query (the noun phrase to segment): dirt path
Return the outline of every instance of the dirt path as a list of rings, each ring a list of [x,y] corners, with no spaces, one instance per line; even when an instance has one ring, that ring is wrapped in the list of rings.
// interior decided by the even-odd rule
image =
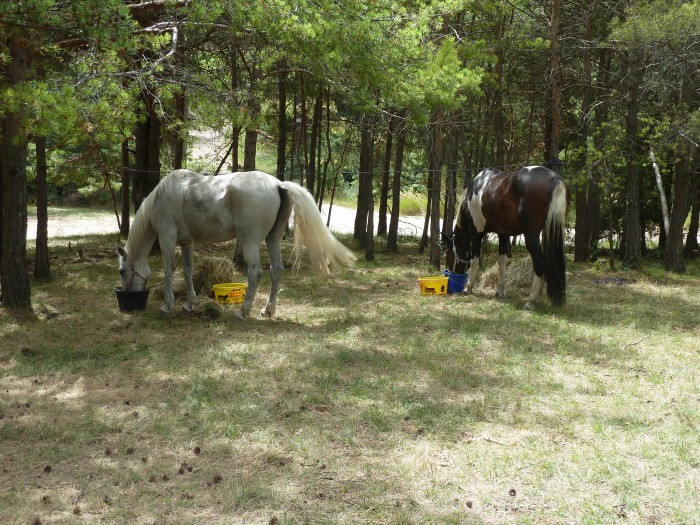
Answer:
[[[68,217],[64,215],[57,217],[49,216],[48,225],[48,234],[50,238],[95,234],[118,233],[119,229],[115,215],[111,212],[93,213],[88,217],[82,216],[78,211],[75,217]],[[345,234],[354,232],[355,210],[339,206],[334,206],[331,213],[330,229],[335,232]],[[399,228],[399,235],[417,236],[422,234],[424,217],[412,217],[400,217]],[[36,237],[36,217],[28,217],[27,239],[34,241]],[[328,220],[328,206],[324,204],[323,209],[324,223]],[[376,228],[379,214],[375,214],[374,224]]]

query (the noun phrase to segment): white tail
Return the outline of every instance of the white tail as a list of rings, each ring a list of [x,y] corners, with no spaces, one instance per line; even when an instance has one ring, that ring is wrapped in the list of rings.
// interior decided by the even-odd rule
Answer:
[[[295,227],[294,240],[295,268],[299,266],[302,248],[307,248],[313,272],[318,275],[329,275],[331,266],[351,266],[356,259],[356,255],[337,240],[326,226],[311,194],[301,186],[291,181],[285,181],[279,185],[287,192],[294,204]]]

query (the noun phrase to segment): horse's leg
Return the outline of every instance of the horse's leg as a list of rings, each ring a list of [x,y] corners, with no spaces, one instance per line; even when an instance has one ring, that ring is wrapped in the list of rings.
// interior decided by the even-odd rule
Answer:
[[[235,314],[238,318],[242,320],[246,318],[250,312],[257,290],[262,271],[259,252],[259,244],[253,243],[241,239],[242,249],[247,268],[248,285],[244,301],[240,309]]]
[[[545,282],[544,275],[545,264],[544,257],[540,244],[540,238],[539,234],[525,234],[525,243],[532,260],[534,272],[535,274],[529,296],[524,308],[528,310],[535,310],[535,304],[539,298]]]
[[[194,308],[193,304],[196,299],[196,293],[193,284],[192,276],[193,274],[193,255],[194,247],[192,243],[181,246],[183,265],[183,272],[187,287],[187,298],[185,303],[182,309],[190,313]]]
[[[469,294],[473,293],[473,289],[476,283],[480,265],[480,254],[482,242],[485,234],[479,234],[471,239],[471,244],[474,251],[470,264],[469,275],[468,281],[465,293]]]
[[[164,273],[164,296],[165,302],[160,309],[162,313],[170,313],[174,304],[174,296],[172,287],[173,283],[173,270],[175,251],[175,242],[162,234],[159,238],[159,243],[162,256]]]
[[[504,235],[499,235],[499,254],[498,258],[499,270],[499,281],[496,294],[496,297],[501,298],[506,298],[505,287],[506,278],[505,273],[508,255],[510,251],[510,236]]]
[[[267,244],[270,263],[271,287],[270,295],[266,306],[261,312],[261,316],[271,318],[275,315],[277,296],[280,286],[280,281],[283,270],[283,264],[281,248],[281,235],[270,234],[266,242]]]

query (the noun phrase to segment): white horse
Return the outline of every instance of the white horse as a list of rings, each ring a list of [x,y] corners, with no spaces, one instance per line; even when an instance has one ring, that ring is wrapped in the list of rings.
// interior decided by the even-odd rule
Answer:
[[[194,242],[221,242],[239,238],[247,268],[248,287],[243,304],[236,314],[242,320],[250,313],[262,271],[259,252],[260,243],[265,239],[270,259],[271,289],[269,300],[261,315],[268,317],[274,316],[283,266],[281,244],[292,210],[295,216],[294,249],[297,268],[303,245],[307,248],[314,274],[329,275],[331,266],[354,264],[356,256],[332,235],[324,223],[311,194],[301,186],[289,181],[283,182],[268,174],[258,171],[233,173],[214,176],[205,176],[186,170],[176,170],[161,180],[144,201],[135,216],[125,248],[119,245],[119,271],[124,292],[144,290],[151,273],[148,263],[148,257],[154,243],[158,238],[163,260],[165,279],[165,301],[160,310],[169,314],[174,304],[172,285],[176,243],[181,246],[184,273],[188,290],[184,310],[191,312],[196,295],[192,281]]]

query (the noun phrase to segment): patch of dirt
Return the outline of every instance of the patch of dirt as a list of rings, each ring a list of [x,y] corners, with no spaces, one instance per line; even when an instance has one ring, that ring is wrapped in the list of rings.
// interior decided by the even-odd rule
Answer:
[[[67,237],[84,235],[118,233],[119,229],[115,215],[106,211],[102,214],[93,214],[89,217],[81,216],[78,210],[75,217],[67,217],[63,215],[59,217],[48,217],[48,238]],[[331,217],[329,226],[332,231],[343,234],[353,233],[356,211],[350,208],[334,205],[331,211]],[[412,236],[421,236],[423,231],[424,217],[409,216],[399,218],[399,235]],[[36,217],[29,217],[27,231],[27,240],[35,241],[37,224]],[[322,207],[322,214],[326,224],[330,207],[325,203]],[[374,215],[374,224],[378,224],[378,214]]]

